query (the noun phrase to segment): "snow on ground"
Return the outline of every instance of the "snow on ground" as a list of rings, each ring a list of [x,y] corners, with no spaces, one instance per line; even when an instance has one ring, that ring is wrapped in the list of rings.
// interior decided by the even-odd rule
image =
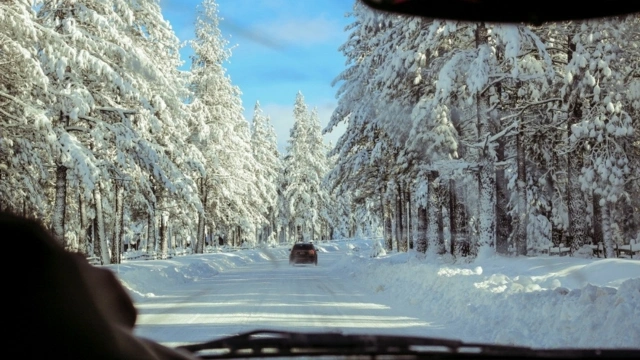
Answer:
[[[522,345],[540,348],[573,347],[623,347],[640,348],[640,261],[620,259],[583,259],[570,257],[492,258],[468,264],[441,260],[429,264],[415,253],[391,253],[371,259],[371,244],[368,240],[319,243],[319,265],[327,267],[321,275],[338,279],[340,288],[362,289],[371,299],[371,303],[382,304],[398,314],[412,313],[425,324],[438,324],[438,337],[458,338],[466,341]],[[210,281],[223,274],[243,270],[233,276],[258,276],[250,271],[253,265],[268,281],[267,268],[256,266],[272,262],[285,263],[289,252],[286,245],[274,248],[245,250],[178,257],[170,260],[134,261],[109,266],[119,277],[136,302],[142,305],[156,297],[166,296],[183,284]],[[319,269],[291,269],[291,274]],[[332,281],[321,285],[333,293]],[[273,301],[285,303],[288,299],[275,296]],[[344,306],[345,297],[340,297],[336,307]],[[433,337],[433,331],[428,329],[421,333]],[[322,322],[322,316],[335,314],[320,314],[315,319]],[[262,310],[253,303],[252,311]],[[320,324],[321,332],[330,327]],[[324,261],[324,257],[332,257],[333,262]],[[251,324],[251,318],[241,321]],[[308,272],[304,276],[321,273]],[[288,286],[287,291],[298,289]],[[338,313],[347,317],[350,313]]]
[[[397,253],[373,259],[365,255],[345,258],[336,268],[373,291],[387,294],[390,301],[399,299],[426,316],[445,320],[445,327],[455,330],[455,337],[470,341],[523,345],[535,347],[640,347],[640,261],[617,259],[583,259],[568,257],[551,257],[511,258],[497,257],[468,264],[426,263],[413,253]]]
[[[135,301],[142,301],[147,298],[165,294],[176,285],[188,283],[210,278],[217,275],[221,272],[240,267],[257,262],[264,262],[288,256],[288,249],[283,246],[275,248],[254,249],[183,256],[167,260],[135,261],[126,261],[121,264],[108,266],[118,277]]]

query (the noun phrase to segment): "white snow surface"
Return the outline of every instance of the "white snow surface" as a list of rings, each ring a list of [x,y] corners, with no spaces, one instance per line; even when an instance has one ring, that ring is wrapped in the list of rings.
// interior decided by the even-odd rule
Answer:
[[[319,243],[318,266],[308,265],[292,266],[288,265],[288,246],[284,246],[184,256],[167,260],[133,261],[107,266],[116,274],[132,296],[139,312],[136,333],[170,346],[204,341],[258,329],[272,329],[309,332],[340,331],[344,333],[413,335],[457,339],[469,342],[522,345],[537,348],[640,348],[640,261],[635,259],[590,259],[550,256],[512,258],[494,257],[471,263],[457,262],[443,258],[429,263],[414,252],[404,253],[391,252],[376,258],[370,258],[372,241],[353,240]]]

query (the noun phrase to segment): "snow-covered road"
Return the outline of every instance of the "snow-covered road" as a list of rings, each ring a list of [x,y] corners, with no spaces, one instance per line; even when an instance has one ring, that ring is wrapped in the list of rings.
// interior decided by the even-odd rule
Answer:
[[[340,331],[344,333],[413,335],[456,339],[471,342],[524,345],[538,348],[581,347],[619,348],[626,347],[638,348],[640,341],[640,266],[639,260],[611,259],[585,259],[574,257],[494,257],[469,263],[462,259],[456,262],[444,258],[427,260],[414,253],[391,253],[371,259],[371,241],[358,241],[320,243],[319,265],[289,266],[287,247],[220,252],[178,257],[170,260],[128,261],[120,265],[110,265],[133,297],[139,312],[136,333],[171,346],[209,340],[258,329],[272,329],[309,332]]]
[[[342,251],[320,253],[318,266],[310,265],[290,266],[286,257],[279,256],[267,261],[248,263],[243,266],[227,270],[211,278],[183,284],[174,287],[161,296],[150,297],[136,304],[140,312],[137,334],[171,345],[197,341],[203,341],[257,329],[274,329],[300,331],[341,331],[345,333],[358,333],[436,335],[436,327],[426,319],[421,319],[406,314],[410,311],[386,304],[366,291],[348,276],[342,276],[334,270],[335,263],[347,255]]]

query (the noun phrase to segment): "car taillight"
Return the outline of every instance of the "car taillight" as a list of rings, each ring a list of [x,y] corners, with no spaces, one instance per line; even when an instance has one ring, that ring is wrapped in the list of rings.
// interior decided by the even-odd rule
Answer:
[[[314,255],[315,251],[314,253],[314,250],[310,250],[309,253],[310,255]]]

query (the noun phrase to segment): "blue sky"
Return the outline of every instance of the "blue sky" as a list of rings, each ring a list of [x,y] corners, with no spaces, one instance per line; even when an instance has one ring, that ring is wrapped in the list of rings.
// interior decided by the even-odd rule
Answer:
[[[293,104],[298,91],[302,92],[309,107],[318,107],[322,127],[326,125],[337,102],[335,96],[337,88],[331,86],[331,82],[345,67],[345,59],[337,48],[348,39],[344,27],[352,21],[344,15],[352,9],[353,0],[218,0],[219,14],[223,18],[220,27],[232,50],[232,56],[225,66],[233,83],[241,89],[246,119],[251,119],[255,102],[259,100],[264,113],[270,116],[277,133],[280,151],[284,151],[290,128],[293,124]],[[196,9],[202,0],[160,0],[163,13],[182,42],[193,38]],[[325,141],[335,141],[344,130],[341,126],[325,137]],[[186,46],[181,52],[187,70],[192,51]]]

